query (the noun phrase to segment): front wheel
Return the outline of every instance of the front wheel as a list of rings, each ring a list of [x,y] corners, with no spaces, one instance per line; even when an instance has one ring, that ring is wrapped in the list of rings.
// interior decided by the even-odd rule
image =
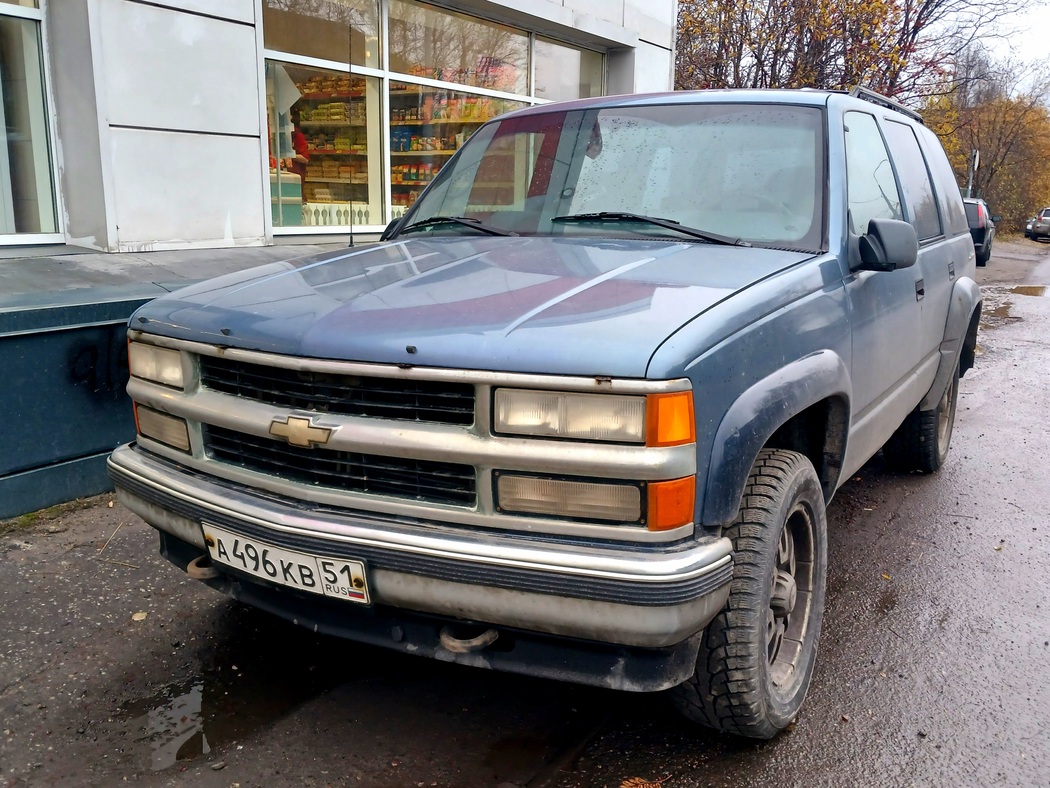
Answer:
[[[823,612],[827,561],[825,504],[821,486],[810,461],[798,452],[763,449],[752,468],[737,518],[726,534],[734,544],[734,570],[727,605],[704,631],[694,675],[672,691],[676,705],[689,719],[722,731],[759,739],[770,739],[794,720],[806,695],[813,672]]]
[[[959,378],[959,371],[957,366],[938,404],[931,410],[914,410],[897,429],[883,448],[884,459],[892,469],[902,472],[918,471],[924,473],[934,473],[942,467],[948,455],[957,409]]]

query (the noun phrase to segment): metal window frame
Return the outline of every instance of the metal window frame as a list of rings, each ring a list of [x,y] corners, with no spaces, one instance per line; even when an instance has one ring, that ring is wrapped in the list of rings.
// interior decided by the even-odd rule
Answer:
[[[53,92],[50,63],[50,39],[46,14],[48,0],[38,0],[38,8],[30,8],[5,3],[0,5],[0,16],[39,22],[37,30],[39,38],[44,102],[44,112],[47,129],[48,157],[55,215],[55,231],[48,233],[10,233],[0,234],[0,248],[8,246],[61,244],[66,242],[65,214],[59,176],[57,128],[55,123],[56,111]]]

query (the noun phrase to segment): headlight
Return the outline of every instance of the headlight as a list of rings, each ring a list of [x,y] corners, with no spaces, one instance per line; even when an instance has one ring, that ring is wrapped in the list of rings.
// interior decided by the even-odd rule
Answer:
[[[642,396],[608,395],[501,388],[495,391],[493,428],[496,433],[604,442],[669,446],[692,442],[695,438],[692,397],[690,391]]]
[[[129,342],[129,371],[132,376],[180,389],[184,388],[181,355],[178,351],[139,342]]]
[[[645,398],[636,396],[596,395],[535,390],[504,389],[495,391],[495,432],[542,437],[553,437],[610,442],[643,443],[645,439]]]

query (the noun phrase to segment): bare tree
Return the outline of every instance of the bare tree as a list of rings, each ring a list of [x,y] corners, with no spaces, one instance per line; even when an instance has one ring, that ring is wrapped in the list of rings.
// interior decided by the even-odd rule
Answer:
[[[963,53],[1003,15],[1016,9],[1024,0],[874,0],[803,0],[793,3],[782,0],[680,0],[675,84],[681,89],[708,87],[793,87],[806,86],[841,89],[860,83],[906,100],[955,89],[952,79],[964,75],[954,68],[956,58]]]

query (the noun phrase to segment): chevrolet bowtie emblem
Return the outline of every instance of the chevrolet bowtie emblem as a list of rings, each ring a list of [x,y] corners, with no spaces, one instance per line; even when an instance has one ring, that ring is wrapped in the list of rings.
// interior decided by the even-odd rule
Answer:
[[[271,435],[285,439],[289,444],[299,447],[310,448],[325,445],[330,438],[332,429],[313,426],[310,418],[288,417],[287,422],[276,418],[272,421],[269,430]]]

